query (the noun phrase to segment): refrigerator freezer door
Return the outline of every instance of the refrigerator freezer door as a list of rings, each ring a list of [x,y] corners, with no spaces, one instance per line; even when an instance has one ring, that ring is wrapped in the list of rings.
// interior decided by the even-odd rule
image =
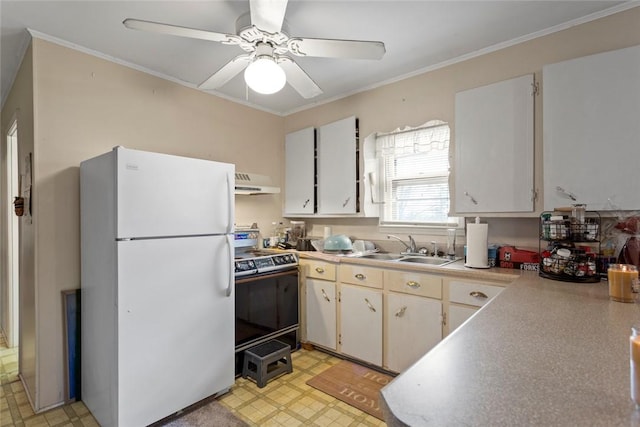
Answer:
[[[227,296],[229,284],[233,277],[230,267],[230,250],[226,236],[201,236],[197,237],[124,241],[118,242],[118,337],[119,426],[144,426],[156,421],[209,396],[229,388],[234,382],[234,292]]]
[[[115,151],[117,159],[117,238],[132,238],[164,236],[177,236],[211,234],[227,234],[233,232],[234,212],[235,165],[230,164],[177,156],[133,150],[118,147]]]

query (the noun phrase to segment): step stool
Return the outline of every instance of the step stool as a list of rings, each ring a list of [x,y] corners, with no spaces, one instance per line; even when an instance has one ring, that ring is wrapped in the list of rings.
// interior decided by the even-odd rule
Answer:
[[[291,357],[290,346],[274,339],[265,343],[250,348],[245,350],[242,374],[243,378],[251,377],[256,381],[259,388],[263,388],[269,380],[283,373],[290,373],[293,371]]]

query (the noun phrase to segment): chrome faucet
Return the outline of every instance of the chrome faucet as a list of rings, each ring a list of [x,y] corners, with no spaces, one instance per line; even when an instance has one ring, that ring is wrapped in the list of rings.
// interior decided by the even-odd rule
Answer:
[[[390,239],[392,238],[397,240],[402,243],[405,247],[406,249],[406,253],[410,253],[413,254],[417,253],[417,248],[416,243],[412,236],[408,234],[409,244],[405,243],[402,239],[394,235],[387,235],[387,238]]]

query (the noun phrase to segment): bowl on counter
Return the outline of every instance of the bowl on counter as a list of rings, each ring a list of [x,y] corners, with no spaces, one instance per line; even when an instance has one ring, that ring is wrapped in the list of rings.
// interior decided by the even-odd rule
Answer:
[[[334,235],[330,236],[324,240],[323,251],[336,252],[340,252],[349,251],[353,250],[353,245],[350,238],[347,236],[342,234],[340,235]]]

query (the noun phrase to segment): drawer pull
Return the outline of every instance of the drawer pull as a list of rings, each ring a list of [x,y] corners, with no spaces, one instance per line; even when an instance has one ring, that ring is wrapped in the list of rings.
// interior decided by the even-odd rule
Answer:
[[[407,308],[407,306],[404,306],[398,310],[395,314],[396,317],[402,317],[404,314]]]
[[[366,276],[360,273],[359,273],[355,275],[355,279],[356,278],[360,280],[362,280],[366,279]]]
[[[366,297],[365,299],[364,299],[368,307],[372,312],[376,312],[376,310],[372,305]]]
[[[479,298],[488,298],[488,296],[482,292],[478,291],[473,291],[468,294],[472,297]]]
[[[316,272],[321,274],[325,272],[325,270],[321,267],[316,267],[315,270]]]
[[[322,294],[324,298],[327,302],[330,302],[330,298],[327,295],[324,289],[321,289]]]
[[[408,286],[415,289],[420,288],[421,284],[415,281],[409,281],[405,284]]]

